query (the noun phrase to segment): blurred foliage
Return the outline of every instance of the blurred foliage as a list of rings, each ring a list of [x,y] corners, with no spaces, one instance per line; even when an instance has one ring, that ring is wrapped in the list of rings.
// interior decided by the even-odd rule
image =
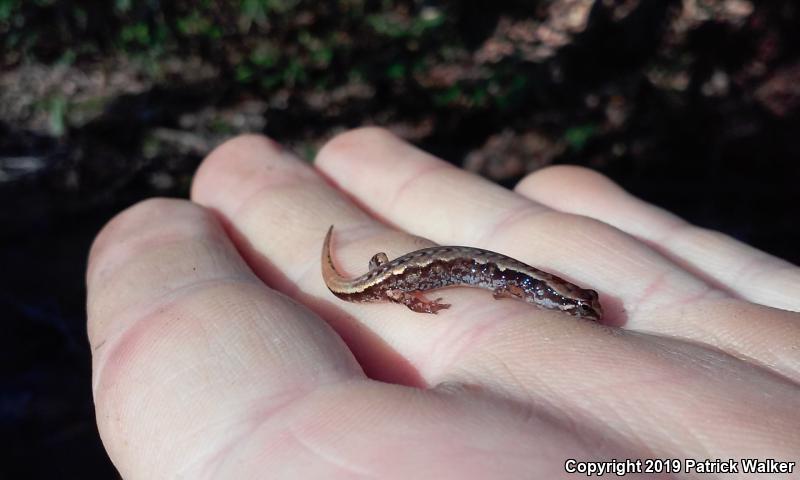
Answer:
[[[174,2],[117,0],[113,2],[0,0],[0,66],[6,69],[25,62],[81,62],[122,55],[151,65],[153,75],[159,74],[158,65],[170,57],[199,57],[219,67],[223,81],[229,80],[256,91],[303,87],[331,88],[365,76],[380,88],[402,85],[426,96],[431,106],[508,106],[526,78],[501,64],[490,74],[447,85],[420,85],[417,77],[435,65],[448,61],[453,54],[462,56],[468,48],[449,7],[436,7],[417,2],[378,2],[362,0],[345,0],[324,3],[301,0],[223,0],[194,2],[178,1]]]
[[[436,153],[455,160],[491,144],[512,150],[522,145],[515,168],[489,168],[510,158],[508,152],[485,152],[476,170],[501,172],[492,177],[507,180],[548,163],[564,161],[608,165],[625,161],[659,163],[670,169],[674,157],[727,158],[727,144],[749,140],[747,132],[767,132],[767,122],[792,120],[800,104],[792,98],[800,36],[796,4],[789,0],[761,3],[744,0],[666,0],[662,2],[579,0],[502,0],[490,3],[417,0],[206,0],[196,1],[0,0],[0,68],[20,74],[6,76],[6,85],[21,85],[14,94],[0,95],[0,121],[60,137],[89,125],[102,131],[118,121],[132,138],[121,155],[135,155],[136,144],[158,127],[191,132],[196,153],[224,135],[256,130],[312,150],[335,131],[366,123],[383,124]],[[541,140],[504,142],[506,129]],[[697,141],[701,137],[718,139],[718,143]],[[73,66],[64,74],[56,66]]]
[[[597,132],[597,126],[590,124],[586,125],[576,126],[570,128],[565,131],[564,136],[567,144],[575,150],[582,150],[586,144]]]
[[[48,113],[50,128],[52,134],[57,137],[63,135],[66,128],[66,120],[68,101],[62,96],[56,95],[45,100],[45,108]]]

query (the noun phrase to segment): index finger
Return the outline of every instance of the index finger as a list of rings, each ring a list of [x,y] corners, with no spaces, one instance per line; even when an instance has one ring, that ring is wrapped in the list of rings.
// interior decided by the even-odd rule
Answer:
[[[163,200],[146,201],[120,214],[98,236],[92,249],[87,275],[89,336],[93,355],[93,386],[99,431],[110,456],[125,478],[200,477],[187,472],[222,461],[234,444],[241,448],[252,431],[291,405],[296,406],[326,387],[365,377],[344,343],[323,321],[289,299],[262,284],[241,259],[220,225],[209,211],[185,201]]]

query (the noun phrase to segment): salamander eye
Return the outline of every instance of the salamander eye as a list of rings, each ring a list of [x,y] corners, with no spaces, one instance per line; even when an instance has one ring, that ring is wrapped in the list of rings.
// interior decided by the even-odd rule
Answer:
[[[585,303],[579,303],[577,307],[580,314],[581,315],[589,316],[590,315],[594,315],[595,313],[592,307],[589,305]]]

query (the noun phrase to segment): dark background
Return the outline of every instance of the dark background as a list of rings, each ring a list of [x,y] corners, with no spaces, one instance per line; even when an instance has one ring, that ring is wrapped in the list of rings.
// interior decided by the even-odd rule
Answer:
[[[308,158],[334,133],[365,124],[380,124],[441,157],[509,186],[526,173],[548,164],[569,163],[592,167],[610,176],[635,194],[703,226],[716,229],[793,262],[800,263],[800,228],[797,215],[800,141],[800,9],[793,0],[754,2],[744,0],[618,1],[567,0],[478,2],[253,0],[193,2],[0,0],[0,429],[0,478],[116,478],[96,433],[90,387],[90,354],[86,338],[83,275],[90,241],[110,216],[141,199],[157,195],[186,197],[194,169],[208,149],[238,132],[264,132]]]

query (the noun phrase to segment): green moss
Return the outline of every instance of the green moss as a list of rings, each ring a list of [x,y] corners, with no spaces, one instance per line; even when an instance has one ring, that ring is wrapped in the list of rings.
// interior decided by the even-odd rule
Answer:
[[[392,79],[397,80],[405,78],[407,72],[406,67],[403,63],[394,63],[388,67],[386,71],[387,76]]]
[[[463,92],[459,86],[455,85],[440,92],[435,93],[433,97],[434,104],[438,106],[448,106],[454,103],[458,100],[463,96]]]
[[[254,76],[254,72],[250,65],[246,64],[240,64],[235,67],[235,78],[237,82],[242,83],[246,83],[251,81]]]
[[[214,133],[221,135],[231,135],[236,133],[236,128],[227,122],[223,119],[219,118],[214,118],[209,127]]]
[[[430,9],[424,9],[423,13],[408,20],[400,18],[394,15],[384,13],[368,15],[365,19],[366,24],[372,28],[378,34],[391,38],[417,38],[421,37],[431,30],[433,30],[444,24],[446,18],[438,10]]]
[[[21,2],[18,0],[0,0],[0,22],[5,22],[10,20],[13,16],[19,12]]]
[[[47,113],[48,121],[48,125],[53,136],[60,137],[65,133],[67,124],[66,119],[68,107],[68,103],[67,98],[59,94],[60,95],[54,95],[44,100],[41,106]]]
[[[114,0],[114,6],[115,10],[120,13],[125,13],[130,11],[132,4],[132,0]]]
[[[193,11],[188,15],[179,19],[176,23],[178,30],[183,34],[189,36],[207,36],[213,38],[217,38],[221,36],[221,32],[218,27],[214,24],[211,18],[204,16],[198,11]]]
[[[575,126],[567,129],[564,133],[564,139],[571,148],[577,151],[582,150],[591,138],[595,136],[598,130],[597,126],[593,124],[584,124],[586,125]]]
[[[120,32],[119,36],[124,45],[129,46],[131,45],[146,46],[150,45],[150,41],[151,39],[149,26],[142,22],[131,25],[124,26]]]
[[[254,65],[263,69],[274,67],[279,63],[280,55],[278,49],[271,44],[267,43],[263,43],[249,53],[248,60]]]
[[[259,76],[259,85],[264,89],[268,91],[273,90],[284,82],[284,78],[281,74],[275,73],[277,74],[270,74]]]
[[[286,84],[293,86],[299,84],[305,83],[308,78],[308,74],[302,62],[297,59],[291,59],[283,71],[283,78]]]

